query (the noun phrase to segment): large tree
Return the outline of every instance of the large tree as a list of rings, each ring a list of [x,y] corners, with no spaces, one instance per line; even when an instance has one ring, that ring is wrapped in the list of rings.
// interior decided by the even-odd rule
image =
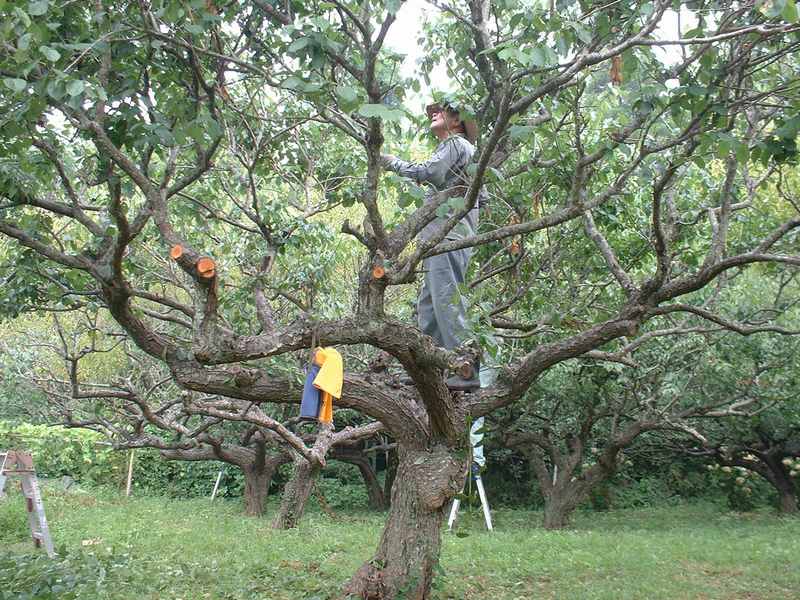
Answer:
[[[798,265],[792,242],[800,218],[786,191],[785,164],[796,156],[796,12],[793,2],[748,3],[702,0],[681,11],[681,32],[664,28],[674,2],[437,2],[444,15],[424,30],[422,79],[440,60],[461,86],[458,104],[466,114],[472,104],[483,134],[464,199],[445,192],[427,203],[397,180],[381,178],[380,154],[387,132],[407,144],[411,133],[394,102],[420,84],[398,77],[400,56],[382,47],[403,1],[245,2],[154,0],[86,3],[18,0],[2,3],[0,108],[2,112],[0,233],[17,241],[4,268],[12,311],[27,303],[68,302],[85,297],[103,305],[141,350],[164,363],[178,386],[231,399],[225,416],[249,417],[253,403],[285,402],[289,381],[279,357],[315,345],[367,345],[392,355],[414,383],[394,388],[389,376],[348,368],[341,404],[379,420],[397,442],[398,463],[389,516],[375,555],[354,575],[346,591],[359,597],[427,597],[440,549],[440,528],[445,504],[460,490],[466,471],[467,421],[518,401],[538,378],[554,365],[592,352],[596,358],[623,351],[643,323],[687,311],[737,330],[749,325],[706,309],[707,284],[750,265]],[[478,246],[472,332],[488,353],[502,362],[495,384],[471,395],[450,394],[443,375],[466,360],[471,350],[445,351],[409,321],[401,287],[413,282],[424,256]],[[478,235],[452,242],[444,238],[475,203],[482,184],[492,193]],[[424,242],[415,241],[419,231],[438,216],[438,231]],[[513,342],[497,347],[493,328],[501,328]],[[182,324],[180,336],[163,326],[165,319]],[[343,258],[358,255],[353,271]]]

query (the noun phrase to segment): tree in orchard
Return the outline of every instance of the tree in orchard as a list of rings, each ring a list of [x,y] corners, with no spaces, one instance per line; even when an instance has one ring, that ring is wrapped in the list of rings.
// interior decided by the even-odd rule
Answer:
[[[288,483],[274,527],[279,529],[292,528],[303,513],[326,455],[341,445],[336,459],[356,464],[362,474],[370,496],[375,502],[383,496],[370,464],[358,447],[359,442],[382,431],[381,423],[374,422],[359,426],[346,426],[336,432],[324,424],[315,431],[300,431],[301,423],[290,404],[284,404],[271,411],[263,404],[254,410],[250,420],[223,417],[232,400],[217,396],[206,396],[179,389],[163,364],[152,359],[132,345],[123,333],[108,329],[96,311],[73,309],[69,315],[53,315],[50,335],[28,335],[27,348],[34,351],[33,363],[21,365],[16,379],[28,382],[48,398],[47,420],[71,427],[94,430],[106,436],[116,449],[154,448],[167,460],[224,462],[240,470],[244,478],[244,508],[248,516],[262,516],[265,511],[265,501],[274,475],[281,465],[294,462],[294,475]],[[290,403],[296,394],[287,389]],[[270,412],[277,413],[274,418],[266,415]]]
[[[800,414],[797,402],[799,348],[796,340],[777,340],[760,337],[741,339],[725,339],[724,350],[712,368],[725,372],[726,377],[717,384],[717,395],[725,394],[738,404],[750,402],[760,407],[752,414],[734,414],[719,420],[698,420],[683,432],[689,434],[688,440],[672,441],[673,448],[688,455],[709,457],[716,467],[738,470],[727,478],[744,487],[745,472],[756,473],[776,491],[778,511],[782,514],[797,514],[800,470]]]
[[[782,194],[787,166],[796,157],[797,105],[794,87],[797,16],[793,3],[741,4],[703,0],[688,10],[693,29],[674,33],[661,28],[673,2],[596,3],[437,2],[442,14],[423,32],[424,71],[412,82],[398,76],[400,56],[382,47],[402,2],[239,3],[218,0],[63,3],[41,0],[3,3],[0,168],[2,191],[0,233],[17,241],[5,277],[12,298],[66,302],[83,296],[103,306],[143,352],[162,362],[181,388],[235,400],[223,409],[225,419],[250,419],[253,404],[287,401],[288,376],[268,366],[284,355],[315,346],[370,346],[393,356],[414,384],[394,387],[390,373],[348,368],[340,404],[380,421],[397,443],[398,463],[390,510],[375,556],[353,575],[345,592],[362,598],[426,598],[439,557],[442,512],[462,485],[467,469],[467,421],[520,401],[547,369],[590,352],[621,353],[643,324],[685,312],[735,325],[703,307],[707,284],[753,264],[798,265],[792,244],[800,218]],[[443,193],[426,203],[396,180],[382,178],[380,155],[388,130],[397,144],[411,139],[396,105],[438,59],[460,83],[460,97],[452,100],[466,115],[472,105],[482,133],[465,197]],[[407,318],[401,287],[414,282],[424,256],[476,246],[471,332],[500,370],[494,384],[470,395],[452,394],[445,385],[446,373],[472,356],[468,347],[451,352],[438,347]],[[482,185],[491,193],[478,235],[459,240],[444,239],[477,200]],[[189,326],[174,336],[152,312],[169,313]],[[182,271],[180,287],[160,276],[175,264]],[[501,346],[494,343],[496,329],[521,341]],[[416,234],[436,219],[436,232],[423,243]],[[358,252],[357,267],[328,258]]]
[[[724,426],[716,422],[734,419],[743,424],[756,422],[763,411],[772,408],[775,396],[791,396],[793,392],[782,380],[764,381],[755,389],[753,385],[771,359],[767,352],[754,357],[755,361],[737,360],[734,367],[727,362],[732,356],[728,335],[719,333],[721,327],[687,320],[670,328],[648,330],[625,349],[623,363],[612,363],[614,356],[607,356],[601,363],[588,359],[550,369],[528,393],[530,401],[503,411],[496,428],[500,443],[520,453],[528,459],[544,499],[544,527],[550,529],[565,528],[574,509],[588,501],[593,491],[616,474],[624,465],[626,449],[634,445],[644,433],[656,431],[672,440],[679,434],[696,433],[696,428],[718,430]],[[773,347],[793,347],[793,342],[786,336],[800,331],[773,325],[766,326],[750,324],[742,332],[771,341]],[[730,296],[741,290],[741,286],[732,285],[725,295]],[[771,322],[778,312],[786,319],[786,310],[776,309]],[[670,452],[673,448],[670,442],[660,452]]]

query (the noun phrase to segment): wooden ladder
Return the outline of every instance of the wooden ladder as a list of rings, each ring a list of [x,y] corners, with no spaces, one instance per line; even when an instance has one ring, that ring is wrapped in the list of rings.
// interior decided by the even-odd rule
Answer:
[[[38,481],[33,465],[33,460],[30,453],[17,451],[0,452],[0,499],[4,496],[5,483],[9,477],[19,477],[21,489],[26,500],[29,524],[34,545],[38,548],[43,546],[50,557],[56,557],[46,518]]]

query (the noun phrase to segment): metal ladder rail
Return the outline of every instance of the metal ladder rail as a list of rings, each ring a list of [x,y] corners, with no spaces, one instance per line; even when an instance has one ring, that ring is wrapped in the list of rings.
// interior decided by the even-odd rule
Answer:
[[[7,478],[5,474],[5,465],[7,457],[7,453],[0,453],[0,500],[4,497],[5,493],[4,491]]]
[[[23,453],[14,453],[11,465],[19,467],[14,469],[7,469],[6,465],[9,453],[4,453],[0,470],[0,492],[4,489],[4,485],[9,475],[15,475],[21,477],[20,486],[26,501],[26,506],[31,534],[35,547],[44,547],[49,557],[55,557],[55,552],[44,509],[37,477],[29,454]]]

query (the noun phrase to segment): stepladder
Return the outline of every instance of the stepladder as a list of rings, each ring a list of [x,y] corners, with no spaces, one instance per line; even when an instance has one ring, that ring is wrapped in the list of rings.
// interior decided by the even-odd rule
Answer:
[[[4,498],[6,482],[11,478],[19,478],[21,490],[25,500],[31,534],[35,546],[44,548],[50,558],[56,556],[46,517],[39,484],[33,464],[33,460],[30,453],[14,450],[6,452],[0,452],[0,498]]]
[[[475,483],[478,492],[481,505],[487,530],[491,532],[493,529],[491,514],[482,479],[480,473],[486,462],[484,454],[482,441],[484,436],[483,432],[484,418],[480,417],[473,422],[470,431],[470,440],[472,455],[471,466],[466,476],[466,481],[462,493],[470,481]],[[460,506],[460,500],[457,496],[452,503],[448,519],[448,530],[451,531],[456,523]]]
[[[477,488],[487,530],[491,532],[493,528],[490,509],[480,473],[480,465],[474,462],[467,477],[471,477]],[[461,501],[457,496],[453,501],[448,519],[448,531],[452,531],[457,519]]]

